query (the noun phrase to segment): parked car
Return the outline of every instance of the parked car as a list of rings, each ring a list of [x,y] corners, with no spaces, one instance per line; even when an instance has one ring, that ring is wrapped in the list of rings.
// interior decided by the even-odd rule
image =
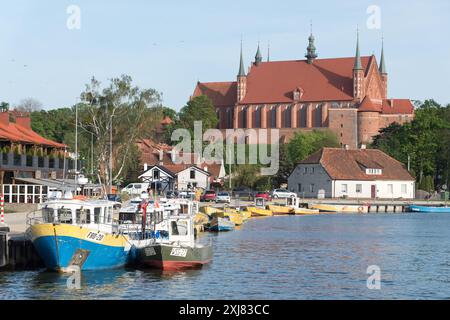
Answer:
[[[190,199],[194,199],[195,197],[195,193],[194,191],[182,190],[183,191],[179,191],[179,197],[181,198]]]
[[[132,195],[139,195],[144,192],[147,192],[147,188],[149,187],[149,183],[132,183],[128,185],[121,191]]]
[[[216,203],[222,202],[224,203],[228,203],[228,205],[231,201],[231,197],[229,192],[219,192],[216,197]]]
[[[215,201],[216,199],[216,192],[213,190],[206,190],[202,195],[200,199],[200,201],[206,202],[207,201]]]
[[[107,198],[109,201],[120,202],[120,203],[122,202],[121,198],[119,194],[109,194],[108,193]]]
[[[255,194],[255,198],[263,198],[267,201],[271,201],[272,199],[272,198],[269,192],[258,192]]]
[[[179,193],[176,191],[167,191],[165,195],[166,198],[169,199],[174,199],[179,197]]]
[[[296,194],[285,189],[274,189],[272,192],[272,198],[276,199],[283,198],[296,197]]]

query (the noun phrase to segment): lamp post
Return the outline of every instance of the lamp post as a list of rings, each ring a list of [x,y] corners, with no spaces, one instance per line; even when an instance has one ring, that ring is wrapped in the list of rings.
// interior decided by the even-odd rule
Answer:
[[[113,152],[112,141],[112,128],[113,120],[114,114],[110,115],[110,122],[109,126],[110,132],[110,144],[109,149],[110,153],[109,158],[109,177],[110,175],[109,184],[109,192],[112,193],[112,182],[113,176],[112,169],[113,163],[112,156]]]

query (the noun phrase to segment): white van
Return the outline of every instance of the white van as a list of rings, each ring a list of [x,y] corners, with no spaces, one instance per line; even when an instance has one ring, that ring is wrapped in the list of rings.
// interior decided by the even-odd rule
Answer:
[[[122,192],[125,192],[131,195],[139,195],[144,192],[147,192],[148,186],[149,188],[149,183],[131,183],[124,188],[123,187]]]

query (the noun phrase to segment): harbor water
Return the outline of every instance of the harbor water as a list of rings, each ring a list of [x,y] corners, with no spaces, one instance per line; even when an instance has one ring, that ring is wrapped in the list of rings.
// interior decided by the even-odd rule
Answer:
[[[0,272],[0,299],[450,299],[450,214],[382,214],[346,215],[289,216],[254,218],[235,231],[224,233],[204,233],[201,237],[212,238],[214,258],[211,264],[202,269],[182,272],[164,272],[152,270],[122,269],[82,273],[80,289],[70,289],[66,286],[68,275],[42,271]],[[367,272],[368,266],[376,266],[380,271],[380,289],[369,289],[366,282],[370,276]]]

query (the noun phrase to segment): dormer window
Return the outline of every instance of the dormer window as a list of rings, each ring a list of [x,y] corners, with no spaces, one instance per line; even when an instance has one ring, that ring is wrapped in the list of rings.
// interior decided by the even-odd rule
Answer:
[[[382,173],[382,169],[378,169],[368,168],[366,170],[366,174],[369,175],[381,175]]]
[[[293,95],[293,100],[295,101],[299,101],[302,97],[304,92],[302,88],[298,87],[294,90]]]

